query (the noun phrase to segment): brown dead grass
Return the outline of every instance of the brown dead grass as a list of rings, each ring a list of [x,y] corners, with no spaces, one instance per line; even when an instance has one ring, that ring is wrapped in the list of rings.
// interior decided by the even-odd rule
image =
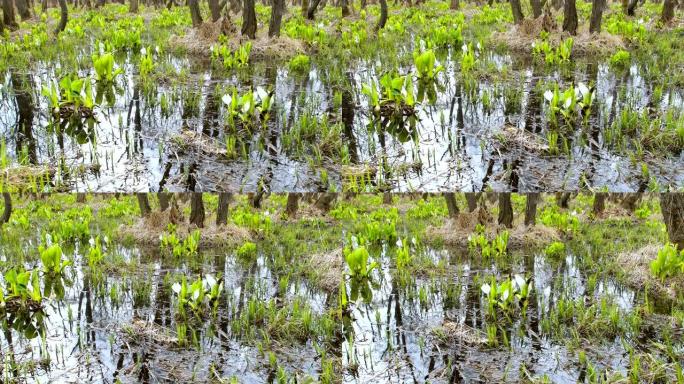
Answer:
[[[563,40],[569,37],[574,38],[573,49],[573,55],[587,56],[597,54],[611,53],[618,49],[624,49],[626,45],[622,38],[604,31],[598,34],[589,33],[587,24],[579,26],[577,35],[573,36],[559,29],[551,31],[549,35],[549,41],[552,46],[556,46]],[[495,32],[492,36],[492,41],[502,43],[515,52],[528,54],[532,52],[532,45],[539,37],[542,27],[543,16],[536,19],[526,19],[521,25],[517,26],[513,25],[504,32]]]
[[[678,276],[668,279],[664,283],[653,276],[650,270],[650,264],[657,256],[660,246],[656,244],[649,244],[635,251],[623,252],[617,256],[616,261],[624,273],[626,278],[625,282],[630,286],[638,290],[648,289],[650,295],[667,298],[671,300],[676,300],[678,296],[684,289],[684,276]]]
[[[446,320],[442,325],[437,327],[432,330],[432,334],[438,337],[442,343],[449,346],[460,345],[477,346],[482,345],[486,345],[488,341],[486,336],[482,331],[464,324],[463,324]]]
[[[342,247],[334,250],[311,255],[307,263],[311,269],[316,271],[318,277],[317,286],[329,293],[336,293],[340,286],[344,272],[343,259],[343,252]]]
[[[529,227],[522,224],[522,222],[514,223],[512,228],[508,228],[501,226],[494,222],[494,218],[484,209],[479,208],[471,213],[460,213],[456,219],[447,219],[441,227],[430,227],[426,232],[429,240],[441,240],[448,245],[460,247],[468,247],[468,237],[474,233],[477,224],[481,224],[485,226],[485,234],[490,240],[498,234],[506,230],[509,232],[509,248],[522,248],[542,246],[554,241],[560,240],[560,236],[557,230],[541,225],[537,225]],[[517,216],[518,221],[523,219]]]
[[[185,50],[189,53],[201,57],[210,57],[210,46],[218,44],[218,40],[221,33],[221,20],[214,22],[206,22],[197,28],[187,28],[183,36],[172,36],[168,43],[173,47]],[[268,37],[266,28],[258,28],[256,39],[251,40],[252,44],[251,58],[275,58],[286,59],[296,55],[306,53],[306,48],[304,42],[284,36],[273,38]],[[228,46],[233,50],[237,49],[243,43],[250,40],[241,36],[238,32],[229,37],[228,42]]]
[[[163,212],[156,211],[151,213],[148,217],[139,219],[135,224],[129,226],[125,225],[120,226],[117,233],[118,237],[132,239],[135,243],[140,244],[154,246],[158,246],[160,241],[160,236],[165,233],[170,222],[169,217],[170,209]],[[200,241],[200,246],[219,246],[239,244],[249,240],[253,239],[253,234],[248,230],[230,223],[224,226],[216,226],[209,216],[205,221],[205,228],[199,228],[201,234]],[[185,222],[176,225],[177,234],[182,239],[198,228]]]

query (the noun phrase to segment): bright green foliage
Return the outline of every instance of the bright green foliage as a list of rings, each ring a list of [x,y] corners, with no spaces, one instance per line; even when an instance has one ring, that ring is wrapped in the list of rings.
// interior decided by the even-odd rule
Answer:
[[[226,94],[222,97],[222,101],[227,109],[227,117],[229,126],[234,129],[241,127],[250,128],[254,125],[257,118],[264,122],[268,120],[270,110],[272,106],[272,93],[265,90],[261,87],[257,87],[256,91],[248,91],[239,97],[237,89],[233,89],[233,94]]]
[[[254,231],[261,231],[266,232],[270,231],[272,225],[272,221],[270,217],[266,215],[257,212],[253,212],[247,208],[243,207],[239,207],[231,214],[232,221],[238,226],[247,228]]]
[[[218,300],[223,290],[223,281],[219,282],[213,275],[207,274],[203,280],[200,276],[193,283],[189,284],[184,276],[179,284],[179,282],[172,284],[172,291],[177,295],[177,307],[178,313],[181,317],[185,317],[188,309],[194,316],[201,317],[207,308],[215,311],[218,305]]]
[[[298,54],[292,58],[289,62],[289,69],[294,72],[304,73],[310,69],[311,62],[309,56],[304,54]]]
[[[239,47],[235,51],[231,51],[229,47],[224,43],[221,44],[217,47],[212,45],[210,48],[211,54],[212,62],[216,62],[221,63],[224,68],[228,70],[238,68],[243,68],[248,65],[252,46],[250,41]]]
[[[252,259],[256,256],[257,252],[257,247],[255,243],[249,242],[245,242],[243,245],[238,248],[237,252],[237,256],[244,259]]]
[[[44,272],[50,274],[59,275],[63,272],[65,268],[72,263],[68,260],[62,260],[63,255],[62,250],[58,245],[55,244],[47,248],[39,247],[39,250]]]
[[[156,66],[153,59],[151,49],[147,48],[142,48],[141,50],[140,65],[139,69],[140,73],[140,76],[145,77],[152,73]]]
[[[22,268],[17,269],[15,268],[7,271],[4,276],[5,287],[0,294],[0,304],[14,298],[18,299],[23,303],[29,300],[40,303],[42,301],[42,297],[40,289],[40,284],[37,271],[27,271]]]
[[[610,57],[610,65],[616,68],[626,68],[629,66],[631,57],[629,52],[621,49],[616,52]]]
[[[684,250],[678,251],[676,245],[669,243],[667,243],[664,247],[659,250],[657,258],[651,262],[650,267],[652,274],[662,281],[679,273],[684,273]]]
[[[478,225],[476,230],[477,234],[475,235],[471,235],[468,240],[470,250],[480,249],[479,250],[483,258],[506,256],[507,252],[507,248],[509,237],[509,231],[504,231],[496,236],[491,242],[488,241],[482,226]]]
[[[433,80],[438,74],[444,70],[444,68],[441,64],[436,66],[436,56],[432,50],[426,50],[422,52],[413,52],[413,58],[417,73],[417,77],[420,79],[429,80]]]
[[[532,52],[535,57],[543,57],[545,63],[549,65],[555,65],[569,63],[571,58],[574,41],[571,37],[561,41],[557,47],[552,47],[548,40],[546,35],[542,34],[542,40],[534,42],[532,48]]]
[[[556,241],[554,241],[546,247],[544,253],[548,256],[552,258],[559,258],[564,255],[566,250],[565,245],[564,243]]]
[[[368,278],[372,270],[380,266],[377,262],[368,263],[369,254],[365,247],[361,246],[354,249],[353,250],[347,247],[343,251],[345,260],[350,270],[350,275],[354,278],[360,278],[358,279]]]
[[[579,219],[573,214],[564,212],[560,212],[556,205],[543,209],[540,215],[540,220],[544,225],[555,228],[565,233],[573,233],[578,231],[579,227]]]
[[[488,306],[488,314],[493,317],[496,317],[496,309],[501,310],[508,318],[512,313],[514,308],[520,308],[524,316],[528,303],[528,296],[532,289],[530,280],[516,274],[513,279],[507,279],[501,282],[497,282],[496,278],[492,276],[490,283],[485,283],[480,288],[487,298]]]
[[[110,83],[114,82],[116,76],[124,72],[121,68],[114,70],[114,56],[108,52],[101,55],[93,54],[92,59],[94,68],[96,73],[96,77],[97,81],[101,82]]]
[[[194,230],[191,234],[181,241],[179,237],[177,236],[175,226],[170,224],[166,232],[160,236],[160,247],[162,251],[177,258],[191,257],[192,256],[197,255],[199,247],[200,235],[200,230]]]

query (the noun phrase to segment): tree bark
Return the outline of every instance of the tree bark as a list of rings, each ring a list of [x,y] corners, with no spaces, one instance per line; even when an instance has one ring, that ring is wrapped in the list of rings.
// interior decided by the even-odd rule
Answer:
[[[466,192],[465,195],[468,207],[468,211],[472,213],[473,212],[477,209],[477,202],[481,194],[472,192]]]
[[[564,9],[563,31],[569,32],[573,36],[577,34],[578,20],[577,12],[576,7],[576,0],[565,0]]]
[[[660,196],[660,203],[662,215],[667,229],[670,242],[677,245],[678,249],[680,250],[684,249],[684,193],[662,193]]]
[[[509,0],[511,5],[514,22],[517,25],[521,24],[524,19],[520,2],[520,0]]]
[[[605,204],[607,196],[607,194],[603,192],[599,192],[601,193],[595,193],[592,211],[595,216],[597,216],[603,213],[605,209]]]
[[[30,7],[27,1],[28,0],[15,0],[15,4],[21,20],[26,20],[30,18],[31,16]]]
[[[632,16],[636,15],[635,14],[636,9],[638,5],[638,0],[630,0],[627,2],[626,11],[627,15]]]
[[[191,202],[190,225],[194,224],[197,228],[204,228],[205,212],[203,201],[203,194],[200,192],[193,192],[191,198]]]
[[[209,0],[208,3],[209,3],[209,7],[211,14],[212,22],[216,22],[220,19],[221,15],[221,5],[219,1],[220,0]]]
[[[380,17],[376,26],[376,31],[383,29],[387,21],[388,15],[388,10],[387,1],[385,0],[380,0],[380,4],[381,12]]]
[[[68,9],[67,5],[66,0],[59,0],[59,4],[61,13],[60,21],[55,31],[56,36],[58,34],[64,30],[68,21]]]
[[[1,225],[10,221],[9,220],[11,216],[12,209],[12,205],[11,196],[9,192],[3,192],[2,195],[3,195],[4,207],[2,216],[0,218],[0,225]]]
[[[243,22],[241,32],[242,36],[247,36],[251,39],[255,39],[256,35],[257,27],[257,21],[255,11],[255,4],[254,0],[244,0],[243,13]]]
[[[321,1],[322,0],[314,0],[312,1],[311,1],[306,13],[306,18],[310,20],[314,20],[316,11]]]
[[[346,17],[350,15],[350,13],[349,0],[341,0],[340,3],[341,10],[342,14],[342,17]]]
[[[129,8],[129,12],[132,13],[137,14],[139,10],[139,0],[130,0]]]
[[[146,217],[151,213],[151,209],[147,194],[145,193],[136,193],[136,196],[138,203],[140,211],[142,217]]]
[[[12,0],[3,0],[3,18],[5,26],[11,30],[17,29],[18,25],[15,14],[14,5]]]
[[[170,206],[170,194],[165,192],[160,192],[156,194],[159,202],[160,210],[162,212],[166,211]]]
[[[392,203],[392,194],[388,192],[384,192],[386,193],[383,193],[383,204],[386,205],[391,205]]]
[[[203,22],[199,5],[198,0],[188,0],[188,6],[190,11],[192,23],[192,26],[196,28],[200,26]]]
[[[315,205],[315,207],[324,212],[328,212],[330,209],[332,204],[336,198],[337,197],[337,193],[324,193],[316,200]]]
[[[76,200],[77,203],[85,203],[86,201],[86,194],[84,193],[77,193]]]
[[[541,16],[543,12],[542,9],[542,4],[541,0],[530,0],[531,5],[533,12],[533,16],[535,19]]]
[[[592,10],[590,22],[590,33],[601,33],[602,15],[606,3],[606,0],[593,0],[592,6]]]
[[[449,216],[449,217],[454,218],[458,217],[459,211],[459,210],[455,196],[455,193],[451,192],[447,193],[444,193],[444,197],[447,205]]]
[[[565,209],[569,208],[569,202],[571,195],[571,193],[567,192],[558,192],[560,193],[556,193],[556,199],[557,205],[561,208]]]
[[[281,23],[283,14],[285,9],[285,0],[272,0],[272,10],[270,22],[269,27],[269,37],[276,37],[280,36]]]
[[[675,8],[677,1],[678,0],[664,0],[663,4],[663,8],[661,17],[661,21],[664,23],[668,23],[672,21],[674,17],[675,13]]]
[[[219,193],[219,198],[217,211],[216,222],[216,226],[226,225],[228,221],[229,205],[232,200],[232,194],[227,192]]]
[[[540,195],[539,193],[528,193],[526,197],[526,206],[524,224],[527,226],[534,226],[536,223],[536,219],[537,207]]]
[[[460,7],[460,1],[458,0],[451,0],[450,3],[450,9],[455,10],[459,9]]]
[[[498,193],[498,204],[499,210],[498,219],[498,223],[507,227],[508,228],[512,228],[513,216],[513,212],[511,200],[511,193]]]
[[[293,217],[297,214],[299,203],[300,195],[302,194],[298,193],[288,193],[287,200],[286,209],[286,213],[289,217]]]

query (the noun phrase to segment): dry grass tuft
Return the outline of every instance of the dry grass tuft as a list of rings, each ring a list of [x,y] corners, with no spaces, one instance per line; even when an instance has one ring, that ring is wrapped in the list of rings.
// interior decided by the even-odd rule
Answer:
[[[684,289],[684,276],[680,275],[669,279],[663,282],[652,275],[650,268],[650,264],[657,256],[660,245],[654,244],[649,244],[637,250],[620,253],[615,260],[625,274],[627,284],[632,287],[639,290],[645,289],[649,289],[649,294],[658,297],[676,300],[678,296]]]
[[[336,293],[340,286],[344,272],[343,258],[343,252],[342,247],[334,250],[313,255],[309,258],[308,263],[310,268],[317,271],[318,279],[317,286],[329,293]]]
[[[151,213],[148,217],[139,219],[136,223],[130,226],[123,225],[119,227],[117,234],[120,238],[130,238],[136,243],[145,245],[158,246],[160,241],[160,236],[166,232],[169,223],[171,223],[169,217],[170,209],[163,212],[156,211]],[[253,235],[246,229],[230,223],[224,226],[216,226],[215,223],[208,218],[205,222],[205,228],[199,228],[201,234],[200,241],[200,246],[221,246],[239,244],[253,239]],[[184,238],[197,229],[194,225],[189,225],[186,221],[176,224],[176,230],[179,237]]]

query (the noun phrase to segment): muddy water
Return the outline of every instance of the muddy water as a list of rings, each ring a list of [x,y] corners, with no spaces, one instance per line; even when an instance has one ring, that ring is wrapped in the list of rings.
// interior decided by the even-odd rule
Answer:
[[[622,316],[630,313],[639,299],[633,291],[610,280],[598,281],[593,292],[587,292],[587,276],[578,269],[576,257],[569,254],[565,259],[551,263],[543,255],[527,254],[519,265],[484,263],[468,254],[465,250],[435,250],[427,248],[422,251],[428,257],[447,260],[447,273],[430,276],[403,276],[390,266],[389,259],[382,248],[370,253],[383,263],[373,278],[372,299],[351,305],[351,323],[345,330],[347,341],[343,347],[343,362],[353,369],[345,373],[345,382],[356,383],[379,382],[406,383],[438,382],[451,383],[519,382],[524,379],[546,375],[555,383],[576,383],[583,373],[576,352],[569,350],[567,336],[560,340],[551,336],[543,328],[542,321],[559,299],[582,300],[587,303],[604,299],[617,305]],[[480,288],[484,277],[494,274],[504,278],[516,273],[532,278],[533,288],[526,317],[513,317],[512,322],[501,325],[511,345],[492,347],[487,342],[487,302]],[[629,356],[619,338],[593,341],[582,346],[591,362],[599,368],[625,373],[629,367]],[[444,342],[438,337],[440,329],[457,329],[456,336]],[[502,331],[498,331],[499,341],[502,344]],[[422,300],[420,291],[425,292]]]
[[[683,184],[682,154],[646,154],[643,160],[633,161],[634,147],[613,144],[605,134],[626,104],[638,109],[677,110],[684,104],[680,89],[665,89],[661,100],[652,100],[653,86],[643,78],[638,64],[618,74],[603,63],[579,63],[571,70],[550,73],[519,58],[483,52],[479,59],[496,68],[512,68],[510,79],[497,83],[481,77],[469,96],[460,75],[460,57],[449,51],[438,58],[447,69],[438,76],[439,90],[434,105],[426,101],[417,107],[418,122],[410,140],[368,129],[370,113],[366,96],[360,93],[361,85],[385,73],[378,62],[362,62],[348,72],[345,84],[332,84],[325,68],[313,67],[307,75],[298,75],[258,62],[248,71],[229,76],[210,69],[209,63],[163,55],[163,61],[176,68],[190,68],[187,79],[177,84],[167,80],[144,85],[136,74],[137,54],[118,58],[126,72],[118,80],[115,104],[96,108],[98,122],[92,134],[78,138],[49,129],[47,99],[39,94],[42,86],[59,78],[53,66],[40,63],[32,73],[7,72],[4,77],[5,88],[0,106],[0,131],[6,138],[9,155],[26,163],[36,163],[55,168],[59,163],[77,173],[56,172],[56,176],[69,190],[116,191],[198,190],[205,191],[254,191],[260,184],[273,191],[314,191],[341,188],[348,173],[370,172],[372,185],[384,179],[383,188],[398,191],[482,190],[549,191],[590,187],[621,191],[644,190],[650,181],[643,178],[642,163],[647,165],[650,177],[662,186]],[[559,143],[561,153],[553,156],[534,148],[547,144],[547,102],[531,96],[530,90],[547,81],[560,81],[564,87],[573,82],[596,83],[595,109],[586,128],[567,133],[568,143]],[[242,134],[247,157],[230,160],[214,153],[225,149],[225,109],[220,100],[230,85],[242,90],[258,86],[275,90],[275,102],[267,128]],[[338,159],[320,159],[313,149],[321,138],[310,139],[297,154],[285,147],[283,137],[307,115],[343,124],[341,139],[354,172],[342,167]],[[511,127],[517,127],[518,140],[501,143],[501,134]],[[177,146],[179,134],[191,132],[203,143],[200,147],[181,135],[182,150]],[[162,99],[169,101],[162,115]],[[405,67],[399,73],[409,73],[413,68]],[[488,107],[481,101],[487,94]]]
[[[87,246],[66,253],[73,256],[75,267],[69,268],[63,282],[65,291],[62,299],[54,298],[44,303],[44,319],[40,328],[45,336],[27,337],[25,327],[4,328],[0,344],[4,367],[2,375],[10,382],[14,378],[27,382],[90,382],[94,383],[131,382],[151,383],[170,382],[204,382],[217,377],[239,377],[240,382],[249,383],[273,382],[275,374],[254,343],[243,339],[231,329],[230,322],[242,312],[250,299],[270,300],[276,297],[279,283],[267,266],[267,256],[262,254],[252,263],[239,263],[231,253],[218,250],[202,253],[198,258],[204,261],[188,264],[171,261],[154,250],[111,246],[107,252],[108,257],[134,262],[135,268],[108,268],[102,280],[89,272],[81,253]],[[188,340],[186,345],[178,344],[176,306],[166,275],[195,277],[200,273],[223,274],[225,287],[216,318],[207,317],[196,324],[188,326]],[[283,345],[275,347],[279,365],[292,375],[318,377],[321,363],[316,359],[317,354],[310,341],[294,347]],[[310,307],[315,315],[327,310],[327,295],[311,287],[304,281],[291,281],[282,299],[286,301],[298,300]]]

